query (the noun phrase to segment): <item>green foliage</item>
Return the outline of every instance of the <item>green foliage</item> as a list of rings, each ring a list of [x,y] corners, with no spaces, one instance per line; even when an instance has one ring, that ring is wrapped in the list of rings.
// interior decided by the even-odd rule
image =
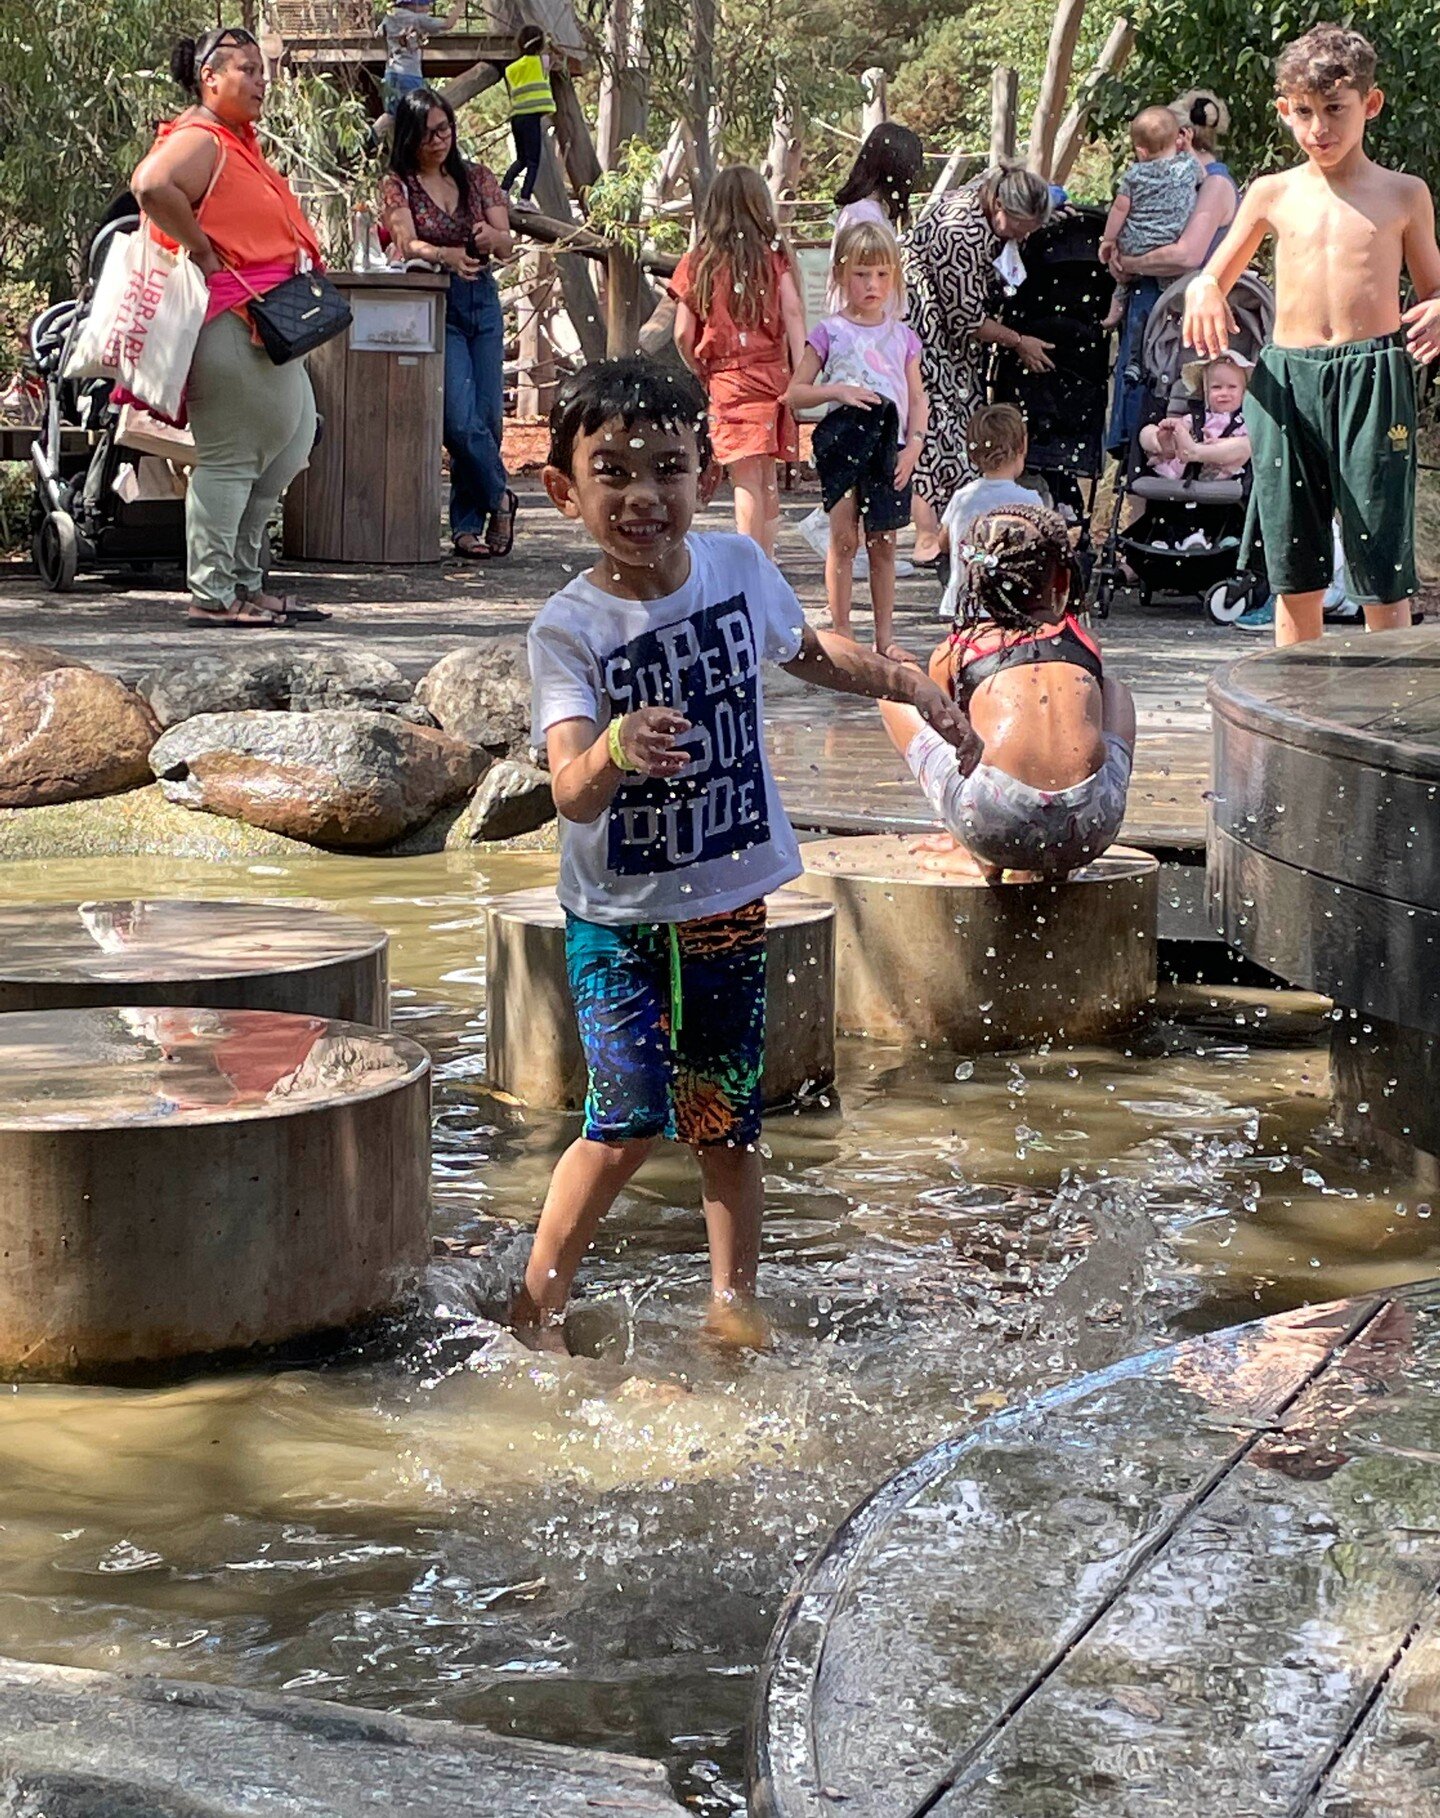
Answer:
[[[35,282],[52,295],[64,294],[77,279],[81,252],[97,221],[147,146],[155,120],[172,109],[175,92],[168,78],[169,48],[190,14],[185,0],[5,0],[0,56],[0,262],[9,276]]]
[[[1433,100],[1440,81],[1440,43],[1432,0],[1374,0],[1369,4],[1318,13],[1312,0],[1275,0],[1260,10],[1245,0],[1149,0],[1137,17],[1137,46],[1121,81],[1110,85],[1096,125],[1119,142],[1122,123],[1147,102],[1166,100],[1192,86],[1210,87],[1230,105],[1233,126],[1221,150],[1239,180],[1292,164],[1298,158],[1294,144],[1274,109],[1274,61],[1282,47],[1326,16],[1356,28],[1373,41],[1380,58],[1378,80],[1386,95],[1385,109],[1366,135],[1370,151],[1380,162],[1413,172],[1435,187],[1440,181],[1440,117]]]
[[[657,175],[661,153],[637,137],[623,145],[620,164],[602,175],[588,192],[587,223],[593,231],[627,246],[637,256],[647,244],[663,251],[684,251],[688,233],[679,221],[656,216],[650,208],[647,187]]]
[[[356,205],[373,209],[379,184],[379,162],[371,140],[369,119],[359,93],[341,88],[327,78],[288,72],[270,87],[258,129],[266,156],[286,175],[321,234],[326,261],[348,266],[350,255],[351,214]]]

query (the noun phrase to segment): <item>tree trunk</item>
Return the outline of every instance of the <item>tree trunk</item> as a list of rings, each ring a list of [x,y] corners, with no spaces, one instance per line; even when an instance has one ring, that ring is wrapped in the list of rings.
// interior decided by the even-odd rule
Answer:
[[[936,180],[928,198],[929,202],[934,202],[964,182],[982,161],[979,153],[965,151],[962,147],[957,147],[951,154]]]
[[[606,339],[598,295],[585,259],[575,253],[558,253],[556,267],[565,304],[586,362],[591,363],[604,357]],[[572,222],[571,201],[554,147],[547,138],[542,141],[542,153],[535,194],[544,213],[567,225]]]
[[[600,176],[602,168],[590,130],[569,73],[555,68],[551,73],[551,84],[556,106],[553,124],[556,139],[569,181],[581,199]]]
[[[990,162],[991,168],[1014,161],[1016,144],[1016,115],[1018,92],[1018,74],[1013,68],[997,65],[992,76]]]
[[[478,62],[442,86],[437,92],[457,111],[465,104],[501,81],[501,73],[493,63]]]
[[[518,305],[519,325],[518,341],[520,370],[517,383],[516,415],[532,419],[548,417],[557,384],[553,345],[549,329],[556,284],[553,256],[545,250],[531,249],[521,254],[521,293]]]
[[[885,69],[878,67],[866,68],[860,79],[863,99],[861,126],[862,140],[888,119],[888,79]]]
[[[794,215],[796,192],[803,155],[804,135],[803,117],[781,76],[776,82],[771,139],[763,171],[775,207],[777,220],[782,227],[789,225]]]
[[[1135,41],[1135,31],[1129,20],[1122,18],[1116,21],[1095,65],[1079,86],[1074,103],[1061,125],[1055,145],[1051,169],[1051,180],[1062,185],[1066,182],[1084,142],[1086,126],[1098,89],[1106,77],[1117,75],[1127,61]]]
[[[637,259],[628,249],[614,246],[606,257],[605,338],[607,356],[612,358],[635,352],[638,343],[641,317],[643,275]]]
[[[1029,169],[1049,181],[1053,163],[1056,129],[1069,87],[1076,45],[1085,9],[1085,0],[1059,0],[1051,32],[1046,63],[1032,123],[1027,158]]]
[[[605,46],[597,116],[596,149],[602,169],[609,170],[618,166],[624,144],[645,130],[648,108],[646,63],[644,41],[644,0],[612,0],[605,28]]]
[[[716,0],[693,0],[693,17],[695,37],[689,94],[689,125],[695,153],[695,180],[693,194],[697,218],[707,196],[715,174],[714,97],[714,54],[717,7]]]

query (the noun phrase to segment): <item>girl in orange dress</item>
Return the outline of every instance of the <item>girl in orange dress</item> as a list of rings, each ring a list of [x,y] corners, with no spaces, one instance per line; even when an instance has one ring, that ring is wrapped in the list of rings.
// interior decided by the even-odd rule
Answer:
[[[681,357],[707,388],[715,459],[726,467],[734,489],[736,528],[772,556],[780,518],[776,461],[798,459],[797,426],[782,399],[805,350],[805,318],[791,251],[776,222],[767,185],[755,169],[738,165],[718,172],[705,205],[697,245],[681,260],[669,288],[678,305],[674,338]]]

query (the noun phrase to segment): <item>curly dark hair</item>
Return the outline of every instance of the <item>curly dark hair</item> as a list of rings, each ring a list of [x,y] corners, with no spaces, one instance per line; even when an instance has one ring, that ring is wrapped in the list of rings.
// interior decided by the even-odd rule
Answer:
[[[1028,630],[1056,608],[1058,594],[1066,611],[1074,605],[1078,592],[1078,575],[1063,519],[1037,502],[1036,506],[1005,507],[982,515],[971,527],[965,543],[951,554],[961,569],[960,620],[970,625],[987,618],[1003,630]]]

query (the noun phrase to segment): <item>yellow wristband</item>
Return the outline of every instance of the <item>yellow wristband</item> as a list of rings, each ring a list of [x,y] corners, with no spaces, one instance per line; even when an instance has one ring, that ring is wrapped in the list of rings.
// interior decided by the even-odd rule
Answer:
[[[632,773],[639,767],[627,759],[621,740],[622,717],[616,716],[609,724],[607,735],[607,753],[612,763],[623,772]]]

